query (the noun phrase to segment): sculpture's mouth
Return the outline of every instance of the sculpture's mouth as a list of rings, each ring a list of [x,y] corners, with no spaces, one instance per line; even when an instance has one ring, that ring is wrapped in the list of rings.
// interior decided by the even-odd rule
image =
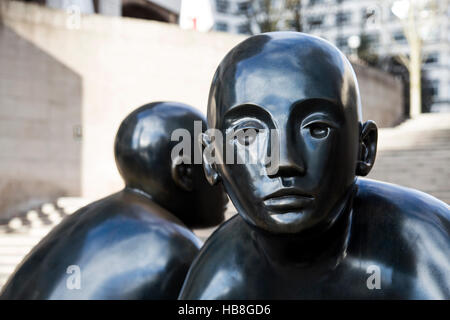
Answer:
[[[315,198],[313,196],[305,194],[299,190],[294,188],[283,188],[265,197],[263,202],[267,209],[271,211],[275,214],[294,212],[300,211],[311,204]]]
[[[313,197],[302,196],[296,195],[286,195],[284,196],[275,197],[264,200],[264,205],[271,211],[278,213],[287,212],[296,212],[308,206],[313,201]]]

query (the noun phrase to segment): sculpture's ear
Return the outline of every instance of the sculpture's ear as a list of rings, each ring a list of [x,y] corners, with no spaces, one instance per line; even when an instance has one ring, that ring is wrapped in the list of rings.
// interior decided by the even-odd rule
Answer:
[[[360,134],[359,143],[359,153],[358,160],[356,168],[356,175],[361,176],[365,176],[369,173],[373,166],[375,161],[377,148],[377,139],[378,135],[376,123],[370,120],[362,125]]]
[[[205,176],[210,185],[213,185],[217,184],[220,179],[220,177],[216,169],[215,163],[211,161],[213,160],[207,155],[210,154],[206,152],[202,152],[203,165]],[[203,133],[199,136],[201,140],[201,143],[205,149],[212,149],[213,147],[212,143],[211,138],[207,133]]]
[[[172,160],[171,173],[172,177],[176,185],[180,187],[186,191],[193,191],[193,165],[183,161],[183,156],[177,156]]]

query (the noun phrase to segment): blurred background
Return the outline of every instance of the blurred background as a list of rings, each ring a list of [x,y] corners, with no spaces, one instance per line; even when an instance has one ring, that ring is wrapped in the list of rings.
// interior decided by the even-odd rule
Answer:
[[[114,163],[113,142],[118,126],[125,116],[137,107],[152,101],[169,100],[190,104],[205,113],[210,83],[216,67],[229,50],[251,34],[283,30],[301,31],[327,39],[341,49],[352,62],[360,84],[364,120],[374,119],[380,128],[377,161],[369,177],[421,190],[450,203],[450,45],[449,0],[160,0],[36,0],[20,1],[0,0],[0,286],[34,244],[65,216],[84,205],[121,189],[123,184]],[[207,237],[213,229],[195,231],[201,238]],[[230,204],[228,218],[234,210]]]

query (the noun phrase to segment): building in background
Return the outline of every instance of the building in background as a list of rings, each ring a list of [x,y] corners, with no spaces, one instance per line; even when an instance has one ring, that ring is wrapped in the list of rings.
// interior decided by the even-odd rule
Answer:
[[[380,57],[401,55],[408,55],[409,50],[407,40],[403,32],[401,22],[392,12],[393,1],[367,0],[304,0],[302,4],[303,26],[304,31],[327,39],[335,44],[344,52],[348,54],[364,43],[370,51]],[[432,97],[431,111],[437,112],[442,111],[450,111],[450,25],[449,20],[450,12],[448,0],[436,1],[437,7],[437,16],[434,26],[427,32],[423,46],[423,70],[427,79],[429,93]],[[356,42],[352,49],[352,40]]]
[[[51,8],[69,11],[74,13],[78,12],[84,14],[99,14],[109,16],[119,16],[137,18],[172,23],[178,23],[181,4],[181,0],[100,0],[21,0],[24,2],[29,2],[41,4]]]
[[[183,6],[186,11],[187,19],[193,20],[197,20],[198,18],[191,19],[192,11],[198,11],[198,15],[202,16],[212,14],[212,20],[210,30],[229,32],[239,34],[250,34],[250,29],[246,13],[251,4],[250,0],[21,0],[25,2],[32,2],[58,9],[67,10],[74,6],[80,10],[80,13],[89,14],[95,13],[105,15],[130,17],[174,23],[182,22],[186,27],[187,23],[184,21],[179,21],[180,16],[184,16],[181,12]],[[190,21],[195,29],[195,25],[199,21]],[[209,8],[204,8],[205,3],[209,3]],[[205,24],[209,25],[209,21]]]
[[[114,0],[111,2],[119,3],[114,6],[119,6],[121,11],[122,16],[127,17],[137,18],[172,23],[177,23],[178,21],[180,9],[180,0],[156,0],[152,1],[144,0]],[[110,2],[109,0],[98,0],[96,1]],[[99,13],[102,14],[101,10]]]
[[[392,13],[393,0],[302,0],[300,9],[301,17],[301,31],[325,38],[336,45],[345,53],[349,55],[356,55],[356,51],[364,46],[364,50],[380,58],[402,55],[408,55],[409,50],[407,41],[402,29],[401,21]],[[426,39],[423,44],[423,71],[426,78],[427,90],[432,99],[431,108],[432,112],[450,111],[450,25],[449,21],[450,11],[448,0],[438,0],[437,5],[437,16],[434,26],[427,32]],[[258,27],[248,17],[247,11],[258,1],[232,0],[213,0],[215,10],[215,30],[237,33],[259,33]],[[276,30],[295,30],[292,10],[286,10],[276,25]],[[288,3],[284,0],[271,0],[272,4],[275,8],[278,3]]]
[[[214,9],[214,20],[215,18],[214,30],[218,31],[229,32],[239,34],[251,34],[251,28],[248,17],[247,18],[247,13],[251,5],[251,1],[245,0],[212,0],[212,6]]]
[[[97,13],[105,15],[122,16],[176,23],[182,26],[203,31],[213,30],[238,34],[249,34],[261,32],[261,26],[250,17],[258,3],[271,4],[273,11],[270,15],[277,15],[276,22],[271,28],[275,30],[298,30],[324,38],[333,43],[345,53],[351,55],[364,50],[365,54],[373,55],[380,59],[408,54],[409,48],[400,20],[392,13],[393,0],[259,0],[100,0],[30,0],[26,2],[37,2],[53,8],[66,9],[76,5],[82,13]],[[449,0],[438,0],[438,13],[434,27],[430,29],[423,44],[423,61],[424,89],[431,100],[429,108],[432,112],[450,111],[450,24],[448,19],[450,15]],[[299,7],[298,13],[285,6],[290,3],[296,3]],[[198,5],[209,1],[209,7],[204,10]],[[295,14],[302,15],[295,20]],[[181,12],[186,7],[185,14]],[[267,12],[260,14],[264,16]]]

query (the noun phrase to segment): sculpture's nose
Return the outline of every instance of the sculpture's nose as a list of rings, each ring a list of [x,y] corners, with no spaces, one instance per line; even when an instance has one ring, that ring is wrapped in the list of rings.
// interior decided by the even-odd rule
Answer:
[[[279,139],[279,149],[278,159],[278,163],[277,170],[271,172],[268,176],[275,177],[286,177],[303,176],[306,170],[304,162],[301,156],[295,148],[296,144],[291,142],[286,139],[286,135],[283,137],[282,135]]]

